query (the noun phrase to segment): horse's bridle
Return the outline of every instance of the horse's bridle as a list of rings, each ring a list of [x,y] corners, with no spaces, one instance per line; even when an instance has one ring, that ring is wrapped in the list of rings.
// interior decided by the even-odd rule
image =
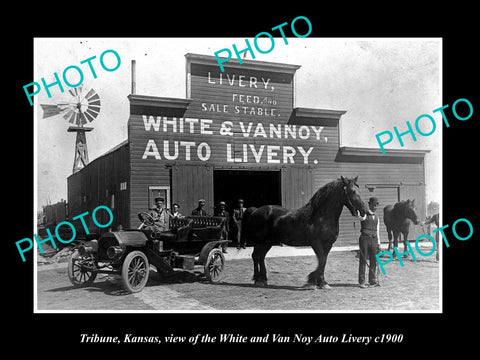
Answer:
[[[354,206],[348,194],[347,187],[345,184],[343,187],[348,204],[349,205],[351,209],[356,210],[357,210]]]
[[[407,206],[405,206],[404,209],[404,214],[403,214],[406,219],[410,219],[413,223],[413,220],[409,217],[407,215]],[[417,219],[418,223],[422,225],[423,227],[424,223],[421,222],[421,220],[420,222],[417,215]],[[413,210],[414,214],[416,215],[414,208]]]

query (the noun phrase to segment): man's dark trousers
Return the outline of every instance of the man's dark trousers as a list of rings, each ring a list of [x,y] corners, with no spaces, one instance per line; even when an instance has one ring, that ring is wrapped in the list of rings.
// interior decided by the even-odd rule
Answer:
[[[365,284],[365,274],[366,260],[369,260],[369,282],[372,286],[377,283],[376,271],[377,267],[377,260],[375,255],[378,253],[378,241],[376,237],[365,235],[362,234],[359,239],[360,258],[359,265],[359,284]]]

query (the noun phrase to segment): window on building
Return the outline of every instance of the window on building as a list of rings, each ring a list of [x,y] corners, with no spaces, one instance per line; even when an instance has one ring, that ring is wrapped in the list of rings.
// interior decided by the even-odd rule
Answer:
[[[171,208],[170,203],[170,187],[168,186],[149,186],[149,208],[151,209],[155,207],[155,198],[160,197],[165,199],[165,204],[168,209],[170,209]]]

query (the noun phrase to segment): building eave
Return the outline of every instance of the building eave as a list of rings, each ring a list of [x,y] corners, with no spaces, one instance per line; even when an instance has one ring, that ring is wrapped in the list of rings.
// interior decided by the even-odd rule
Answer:
[[[145,95],[129,94],[128,98],[130,102],[130,105],[149,106],[165,108],[182,109],[187,109],[192,100],[188,99],[175,98],[161,97]]]
[[[339,148],[335,160],[337,162],[375,163],[387,163],[410,164],[420,164],[424,163],[425,155],[431,151],[429,150],[418,150],[396,149],[387,149],[385,154],[382,154],[381,148],[371,148],[349,147],[344,146]]]
[[[342,110],[321,109],[300,107],[299,107],[294,108],[290,117],[287,124],[311,125],[330,126],[337,126],[339,122],[342,115],[346,113],[346,111]]]
[[[350,156],[372,156],[395,157],[403,157],[424,158],[426,154],[432,150],[422,150],[400,149],[386,149],[383,155],[380,148],[372,148],[350,147],[344,146],[340,147],[340,151],[341,155]]]
[[[248,70],[253,70],[275,72],[288,73],[293,74],[301,67],[300,65],[281,63],[252,60],[242,59],[240,64],[238,59],[232,56],[232,58],[226,62],[223,63],[224,68],[236,68],[240,69],[243,67],[248,66]],[[195,64],[212,65],[218,66],[217,60],[215,56],[206,55],[190,53],[184,54],[187,61]],[[220,59],[225,59],[225,57],[220,57]],[[219,69],[220,72],[220,66]]]

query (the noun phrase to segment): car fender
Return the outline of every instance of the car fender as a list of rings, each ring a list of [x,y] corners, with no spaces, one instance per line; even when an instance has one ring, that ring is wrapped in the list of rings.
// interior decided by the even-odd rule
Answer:
[[[216,241],[212,241],[205,244],[201,251],[199,256],[198,263],[204,265],[206,261],[211,250],[215,248],[218,248],[223,244],[227,242],[228,244],[228,240],[218,240]]]

